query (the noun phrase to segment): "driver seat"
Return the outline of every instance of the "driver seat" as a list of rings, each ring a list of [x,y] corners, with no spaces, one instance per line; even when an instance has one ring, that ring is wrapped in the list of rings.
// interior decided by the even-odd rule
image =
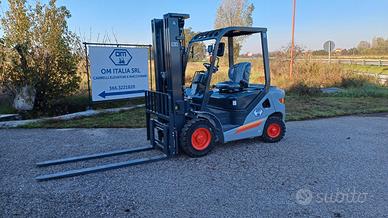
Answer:
[[[248,87],[251,68],[251,63],[247,62],[242,62],[234,65],[230,68],[228,73],[229,79],[229,81],[225,81],[223,82],[217,83],[215,87],[221,92],[235,92],[243,90],[243,89]]]

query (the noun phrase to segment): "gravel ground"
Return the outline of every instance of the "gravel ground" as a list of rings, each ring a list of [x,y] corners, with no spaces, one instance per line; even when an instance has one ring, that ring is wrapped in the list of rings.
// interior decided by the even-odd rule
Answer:
[[[134,155],[128,155],[46,168],[36,168],[34,163],[44,160],[80,154],[98,152],[137,146],[146,144],[144,129],[67,129],[63,130],[29,129],[0,129],[0,217],[19,216],[28,217],[54,217],[58,216],[75,217],[85,216],[94,217],[113,216],[150,217],[242,217],[260,216],[295,217],[379,217],[388,216],[388,115],[382,115],[359,117],[347,117],[287,123],[288,131],[283,141],[275,144],[266,144],[256,139],[246,140],[219,146],[210,154],[204,158],[191,159],[183,155],[169,160],[82,176],[42,182],[35,181],[33,177],[46,173],[62,170],[124,160]]]

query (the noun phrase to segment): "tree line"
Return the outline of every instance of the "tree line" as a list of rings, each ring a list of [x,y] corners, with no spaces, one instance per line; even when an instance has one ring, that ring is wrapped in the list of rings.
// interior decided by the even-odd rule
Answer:
[[[359,55],[388,55],[388,39],[384,39],[383,37],[375,37],[370,41],[372,42],[366,41],[360,41],[356,47],[351,48],[347,49],[343,49],[337,52],[338,54],[346,56]],[[324,50],[317,50],[312,52],[313,55],[326,55],[329,53]]]

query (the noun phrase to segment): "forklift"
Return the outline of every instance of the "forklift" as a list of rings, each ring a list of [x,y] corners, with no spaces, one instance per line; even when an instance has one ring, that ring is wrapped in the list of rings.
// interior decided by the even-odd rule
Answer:
[[[279,141],[284,137],[286,129],[285,122],[285,91],[270,85],[270,72],[266,28],[252,27],[228,27],[199,33],[192,38],[186,48],[185,43],[184,28],[185,20],[189,18],[188,14],[169,13],[164,15],[163,19],[153,19],[151,23],[152,27],[153,54],[155,70],[155,90],[145,90],[147,140],[151,141],[149,145],[116,151],[46,161],[36,164],[41,167],[113,156],[151,150],[161,150],[159,155],[92,167],[79,169],[39,176],[35,178],[40,181],[86,174],[101,171],[162,160],[178,155],[181,151],[191,157],[200,157],[209,153],[216,145],[243,139],[261,137],[264,142],[274,143]],[[264,77],[264,84],[250,84],[251,63],[247,62],[234,63],[234,38],[241,36],[249,36],[255,34],[260,34]],[[203,68],[196,71],[189,87],[185,87],[186,69],[190,57],[194,56],[194,47],[196,43],[208,44],[206,51],[209,55],[209,62],[203,63]],[[228,80],[211,85],[212,76],[219,71],[219,58],[223,57],[226,49],[229,63]]]

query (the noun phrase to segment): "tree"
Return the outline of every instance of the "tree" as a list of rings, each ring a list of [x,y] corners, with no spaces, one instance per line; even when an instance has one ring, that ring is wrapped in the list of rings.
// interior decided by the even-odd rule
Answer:
[[[2,76],[4,73],[5,68],[4,67],[5,63],[5,59],[6,55],[4,44],[4,40],[0,38],[0,81],[2,81]],[[0,86],[0,94],[2,90],[3,91],[4,91],[2,87]],[[1,85],[1,82],[0,84]]]
[[[33,87],[35,91],[35,109],[44,111],[48,111],[54,102],[58,99],[67,95],[71,94],[78,89],[79,85],[80,79],[76,71],[80,56],[75,50],[74,43],[79,41],[77,36],[68,30],[67,20],[70,16],[70,12],[64,7],[56,7],[56,0],[50,0],[47,5],[42,5],[39,1],[33,6],[27,5],[26,0],[9,0],[9,9],[2,20],[2,24],[4,29],[4,46],[7,51],[7,56],[6,69],[2,74],[0,78],[2,83],[17,90],[18,89],[27,86]]]
[[[215,28],[221,28],[231,26],[252,26],[253,22],[252,14],[254,10],[254,5],[246,0],[222,0],[221,4],[217,10],[216,18],[215,23]],[[243,41],[245,40],[245,37],[237,37],[234,41],[234,53],[235,59],[237,58],[241,49]]]
[[[280,51],[277,55],[278,55],[277,58],[279,59],[288,61],[291,58],[290,53],[291,48],[291,44],[287,45],[289,46],[283,47],[282,47]],[[294,57],[293,55],[294,60],[306,54],[305,50],[302,46],[298,45],[295,45],[294,48]]]
[[[374,37],[372,41],[371,49],[370,49],[369,53],[374,54],[379,54],[384,55],[388,54],[388,41],[381,37]]]
[[[206,55],[206,51],[205,44],[202,42],[197,42],[199,43],[194,43],[193,52],[193,57],[192,58],[191,51],[189,51],[189,58],[193,60],[191,61],[201,61],[205,59]],[[186,45],[185,46],[187,47],[189,42],[194,36],[198,34],[198,32],[193,32],[191,27],[189,28],[185,28],[184,31]]]
[[[359,50],[366,49],[370,48],[371,46],[369,42],[365,41],[360,41],[357,47]]]
[[[253,22],[252,15],[254,9],[254,5],[247,2],[247,0],[222,0],[221,4],[217,10],[217,14],[215,24],[215,28],[221,28],[229,26],[252,26]]]
[[[380,37],[374,37],[372,40],[371,48],[377,48],[384,47],[385,42],[384,38]]]
[[[349,49],[343,49],[340,54],[346,56],[353,55],[357,55],[359,54],[359,50],[356,48],[351,48]]]
[[[5,51],[5,55],[3,57],[4,69],[1,77],[3,85],[13,93],[16,87],[22,87],[32,82],[31,73],[27,68],[24,57],[20,56],[18,52],[22,52],[23,48],[32,46],[30,29],[32,24],[28,16],[27,11],[26,0],[16,0],[14,1],[9,1],[9,11],[7,11],[1,21],[4,33],[3,46],[3,51]]]

